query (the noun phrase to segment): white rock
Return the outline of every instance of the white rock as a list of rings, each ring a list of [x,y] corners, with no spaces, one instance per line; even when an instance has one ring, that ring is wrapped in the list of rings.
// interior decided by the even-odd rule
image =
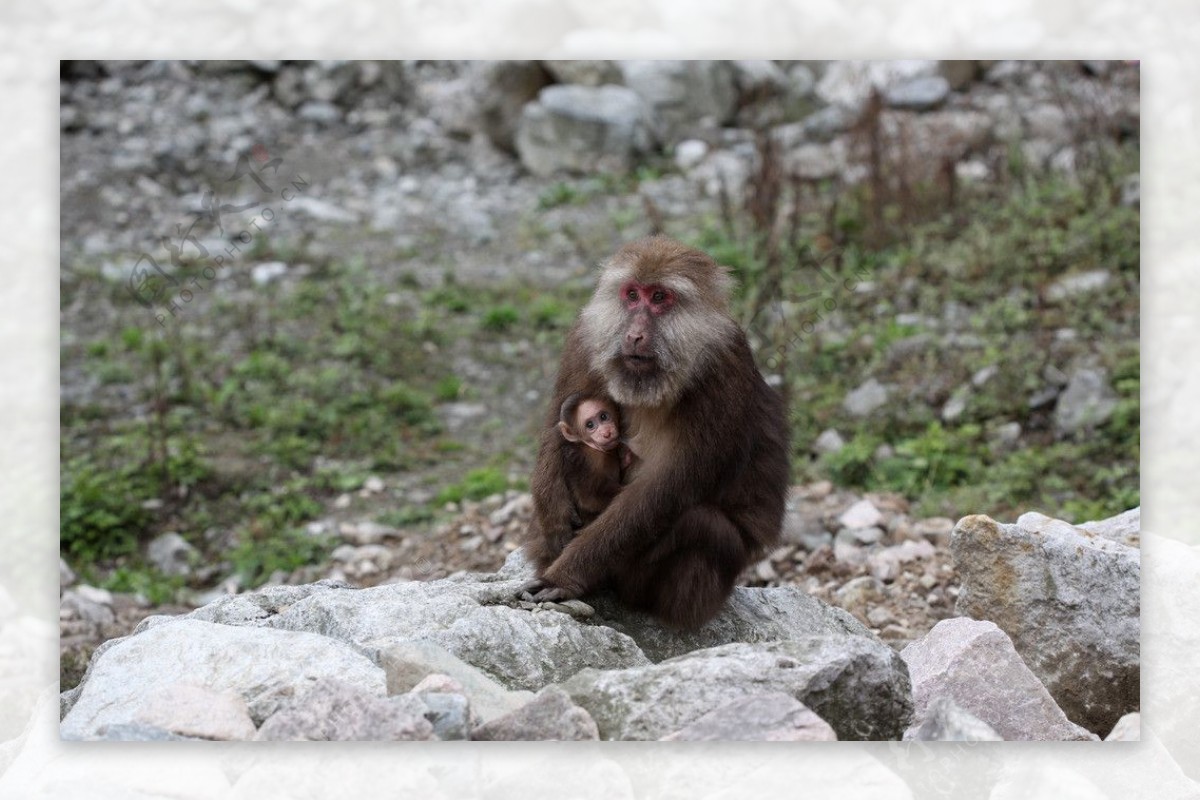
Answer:
[[[245,701],[239,694],[229,690],[215,691],[199,684],[181,682],[157,686],[147,694],[135,716],[137,722],[158,727],[177,734],[213,740],[249,740],[257,732]]]
[[[674,148],[674,160],[677,167],[686,172],[700,163],[708,153],[709,147],[705,142],[695,139],[689,139],[681,142]]]
[[[864,499],[855,503],[839,516],[838,521],[843,528],[854,529],[867,528],[879,526],[883,523],[883,516],[879,509],[869,500]]]
[[[381,695],[385,692],[384,671],[347,645],[316,634],[263,628],[223,625],[187,618],[159,622],[129,637],[115,641],[95,657],[71,709],[63,719],[59,732],[65,737],[90,738],[97,736],[102,726],[136,721],[145,697],[163,687],[179,683],[199,684],[214,692],[233,691],[247,701],[252,717],[261,720],[276,710],[282,701],[321,676],[330,676]]]

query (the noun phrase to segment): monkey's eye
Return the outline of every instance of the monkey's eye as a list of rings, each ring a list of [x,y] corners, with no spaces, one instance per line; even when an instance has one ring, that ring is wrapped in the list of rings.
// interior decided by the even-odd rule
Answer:
[[[590,431],[594,429],[596,424],[594,420],[588,420],[585,424],[586,430]]]
[[[607,412],[601,412],[599,416],[600,421],[603,422],[607,421],[609,418],[609,416]]]
[[[662,290],[657,290],[652,294],[651,299],[652,303],[656,305],[663,303],[666,299],[666,293]]]
[[[626,293],[626,297],[628,301],[634,302],[638,300],[638,293],[636,289],[630,288]]]

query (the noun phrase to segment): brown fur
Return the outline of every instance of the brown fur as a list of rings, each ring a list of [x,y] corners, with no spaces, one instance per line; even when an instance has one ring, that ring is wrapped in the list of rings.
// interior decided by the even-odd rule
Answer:
[[[567,338],[532,484],[535,514],[525,549],[539,570],[537,586],[542,597],[574,597],[609,586],[625,604],[651,612],[671,625],[690,628],[708,621],[724,603],[742,569],[778,540],[789,473],[786,424],[781,398],[761,379],[744,334],[727,313],[728,276],[707,255],[660,236],[627,244],[607,262],[596,292]],[[626,484],[595,520],[575,533],[571,528],[571,493],[560,468],[562,439],[552,432],[563,400],[576,391],[586,396],[612,396],[622,405],[622,432],[639,463]],[[615,296],[622,282],[631,277],[644,284],[664,284],[677,293],[677,305],[650,323],[657,368],[651,373],[633,374],[621,364],[622,344],[632,316]]]

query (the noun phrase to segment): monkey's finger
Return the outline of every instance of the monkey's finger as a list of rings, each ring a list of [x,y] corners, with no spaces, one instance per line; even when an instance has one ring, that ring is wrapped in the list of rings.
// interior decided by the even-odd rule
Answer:
[[[535,602],[546,602],[572,599],[575,596],[567,590],[559,587],[548,587],[535,594],[534,599]]]
[[[544,589],[549,585],[543,580],[539,578],[530,580],[519,587],[517,591],[517,596],[526,600],[532,600],[533,594]]]

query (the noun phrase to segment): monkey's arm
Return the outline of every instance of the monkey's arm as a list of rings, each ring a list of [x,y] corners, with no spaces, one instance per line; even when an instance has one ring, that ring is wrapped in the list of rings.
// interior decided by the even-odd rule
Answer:
[[[525,544],[526,553],[534,563],[540,573],[556,559],[573,534],[578,520],[571,493],[566,483],[562,462],[562,441],[556,430],[548,429],[543,435],[535,471],[530,482],[533,499],[533,516]]]

